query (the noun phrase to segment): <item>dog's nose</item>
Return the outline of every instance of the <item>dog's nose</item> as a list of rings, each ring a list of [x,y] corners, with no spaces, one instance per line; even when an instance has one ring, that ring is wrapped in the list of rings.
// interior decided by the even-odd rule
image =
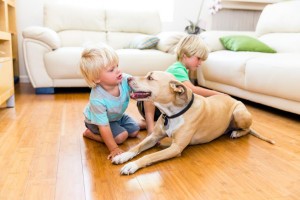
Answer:
[[[128,83],[134,80],[134,77],[128,77],[127,82],[128,80]]]

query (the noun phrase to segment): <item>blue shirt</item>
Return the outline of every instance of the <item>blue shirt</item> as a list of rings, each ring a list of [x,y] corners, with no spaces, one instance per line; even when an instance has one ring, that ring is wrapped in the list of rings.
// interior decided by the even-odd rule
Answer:
[[[122,73],[123,78],[119,86],[120,94],[117,98],[104,90],[101,86],[97,86],[91,90],[89,101],[88,105],[84,108],[85,121],[90,124],[101,125],[108,125],[110,122],[120,120],[128,106],[130,97],[129,95],[131,90],[128,84],[127,80],[130,75]]]

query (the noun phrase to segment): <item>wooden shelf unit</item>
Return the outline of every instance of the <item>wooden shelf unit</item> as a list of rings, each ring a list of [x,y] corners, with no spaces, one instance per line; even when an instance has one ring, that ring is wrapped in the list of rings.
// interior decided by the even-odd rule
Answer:
[[[5,102],[7,107],[14,107],[14,65],[18,65],[17,41],[17,37],[15,11],[15,0],[0,0],[0,106],[2,106]]]

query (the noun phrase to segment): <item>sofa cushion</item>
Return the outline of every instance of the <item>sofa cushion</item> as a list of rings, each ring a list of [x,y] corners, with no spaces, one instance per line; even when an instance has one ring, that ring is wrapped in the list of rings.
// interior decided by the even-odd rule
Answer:
[[[46,3],[44,7],[44,25],[52,29],[57,32],[65,30],[78,30],[101,31],[106,31],[105,22],[105,10],[98,7],[86,6],[78,5],[74,4],[65,4],[67,5],[56,3]]]
[[[131,11],[111,10],[107,10],[106,13],[106,25],[107,31],[112,32],[122,32],[137,33],[148,34],[153,35],[159,33],[161,30],[161,22],[160,18],[159,13],[158,11]]]
[[[61,42],[61,46],[64,47],[81,47],[85,46],[89,44],[106,43],[106,33],[104,32],[91,31],[77,30],[65,30],[67,31],[62,31],[57,34],[59,35]]]
[[[123,72],[137,76],[144,76],[150,71],[156,70],[160,71],[164,71],[165,70],[172,64],[176,61],[176,56],[171,54],[165,53],[161,51],[152,49],[141,50],[137,49],[118,49],[117,53],[119,57],[119,67],[121,70]],[[159,66],[157,63],[159,60]]]
[[[290,52],[300,52],[300,33],[270,33],[262,36],[258,39],[268,45],[274,49],[279,53]]]
[[[299,83],[300,71],[300,53],[280,53],[276,54],[269,54],[264,56],[249,60],[247,63],[245,71],[245,89],[258,93],[282,98],[296,101],[300,101]]]
[[[157,36],[159,39],[159,41],[157,45],[157,49],[160,50],[164,52],[170,53],[174,53],[175,48],[177,44],[182,37],[186,35],[186,33],[182,32],[168,31],[170,32],[162,32],[157,35]]]
[[[154,70],[161,70],[163,71],[167,69],[167,67],[174,63],[176,59],[175,55],[165,53],[157,50],[151,49],[147,50],[129,49],[120,49],[116,51],[119,57],[119,66],[122,72],[137,76],[144,76],[148,72]],[[82,78],[79,67],[79,63],[83,47],[63,47],[45,54],[45,65],[47,72],[52,79],[77,79]],[[159,59],[159,65],[156,63]],[[67,58],[73,58],[71,59],[65,59]]]
[[[202,70],[206,80],[226,84],[240,88],[245,89],[245,67],[248,60],[264,55],[266,53],[252,52],[236,52],[225,50],[221,50],[223,51],[218,51],[210,53],[207,60],[203,64],[198,70]]]
[[[256,32],[257,36],[260,36],[264,34],[271,33],[291,33],[300,32],[300,14],[299,10],[300,6],[300,1],[296,0],[292,1],[289,1],[272,4],[267,5],[263,10],[258,21],[256,28]]]
[[[128,48],[137,49],[148,49],[152,48],[156,46],[159,40],[159,38],[155,36],[147,35],[138,35],[140,36],[136,36],[129,44]]]
[[[131,41],[136,37],[145,34],[135,33],[117,32],[108,32],[107,35],[107,44],[114,48],[115,49],[119,49],[128,48],[130,41]]]
[[[276,51],[272,49],[272,48],[260,41],[252,37],[241,35],[234,35],[230,36],[225,36],[220,38],[221,43],[223,44],[226,49],[234,51],[251,51],[258,52],[275,53]]]
[[[250,31],[205,31],[201,33],[200,36],[204,41],[211,52],[217,51],[220,50],[225,50],[225,49],[220,40],[221,37],[232,35],[241,35],[255,36],[255,33]]]
[[[75,79],[82,78],[79,67],[79,62],[83,48],[81,47],[63,47],[45,54],[44,60],[45,64],[46,70],[47,71],[49,76],[53,79]],[[71,58],[73,59],[68,59]]]

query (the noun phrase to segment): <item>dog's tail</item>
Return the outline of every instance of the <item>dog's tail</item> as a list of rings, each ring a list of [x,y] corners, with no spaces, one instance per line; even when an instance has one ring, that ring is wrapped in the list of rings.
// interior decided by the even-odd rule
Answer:
[[[255,130],[251,129],[250,130],[250,134],[258,138],[267,142],[271,144],[275,144],[275,141],[274,141],[263,136],[256,132]]]

